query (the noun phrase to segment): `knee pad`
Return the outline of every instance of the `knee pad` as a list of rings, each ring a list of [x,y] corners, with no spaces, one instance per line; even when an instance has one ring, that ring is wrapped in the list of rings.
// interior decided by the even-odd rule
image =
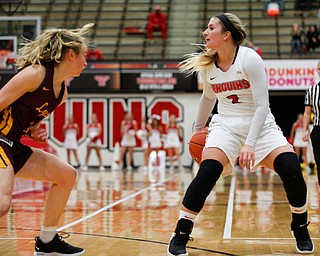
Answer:
[[[203,161],[200,165],[199,171],[196,176],[190,184],[187,190],[182,203],[188,209],[194,212],[200,212],[204,204],[207,197],[215,185],[221,174],[223,170],[223,166],[220,162],[216,160],[209,159]]]
[[[280,154],[275,158],[274,163],[274,169],[279,175],[283,183],[287,196],[289,202],[291,206],[296,207],[301,207],[306,204],[307,190],[305,182],[302,173],[301,167],[298,158],[296,154],[292,152],[286,152]]]

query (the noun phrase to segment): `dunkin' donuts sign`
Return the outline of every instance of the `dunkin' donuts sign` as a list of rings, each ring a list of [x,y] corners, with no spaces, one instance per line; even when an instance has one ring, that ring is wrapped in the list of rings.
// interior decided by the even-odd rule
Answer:
[[[314,84],[318,83],[319,79],[317,71],[317,66],[318,60],[265,60],[265,65],[268,78],[268,86],[269,90],[305,90]]]

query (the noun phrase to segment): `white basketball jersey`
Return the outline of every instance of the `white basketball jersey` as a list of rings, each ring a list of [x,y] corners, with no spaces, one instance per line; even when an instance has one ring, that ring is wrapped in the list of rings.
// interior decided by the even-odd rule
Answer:
[[[213,91],[216,95],[219,101],[218,108],[218,112],[223,115],[252,116],[256,109],[252,94],[251,85],[248,78],[245,73],[244,68],[243,60],[252,54],[257,54],[251,48],[245,47],[240,46],[235,60],[233,64],[229,69],[225,72],[218,68],[217,68],[215,63],[213,63],[211,68],[206,72],[206,79],[209,83]]]

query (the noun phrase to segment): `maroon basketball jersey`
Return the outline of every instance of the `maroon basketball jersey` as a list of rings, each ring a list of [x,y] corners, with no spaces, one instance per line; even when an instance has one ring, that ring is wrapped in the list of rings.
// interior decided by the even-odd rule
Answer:
[[[47,63],[43,64],[46,69],[46,74],[44,79],[40,86],[36,90],[32,92],[28,92],[23,95],[9,106],[0,112],[0,132],[8,138],[14,141],[20,141],[20,138],[25,134],[29,132],[30,127],[36,124],[49,115],[61,102],[63,98],[65,90],[65,85],[63,82],[61,85],[61,90],[57,99],[56,97],[53,88],[54,63]]]

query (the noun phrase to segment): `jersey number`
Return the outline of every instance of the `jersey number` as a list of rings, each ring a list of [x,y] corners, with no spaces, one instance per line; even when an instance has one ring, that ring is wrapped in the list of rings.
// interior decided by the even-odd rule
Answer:
[[[227,99],[231,99],[233,104],[238,103],[239,103],[239,97],[238,96],[234,94],[235,95],[231,95],[227,96]]]

